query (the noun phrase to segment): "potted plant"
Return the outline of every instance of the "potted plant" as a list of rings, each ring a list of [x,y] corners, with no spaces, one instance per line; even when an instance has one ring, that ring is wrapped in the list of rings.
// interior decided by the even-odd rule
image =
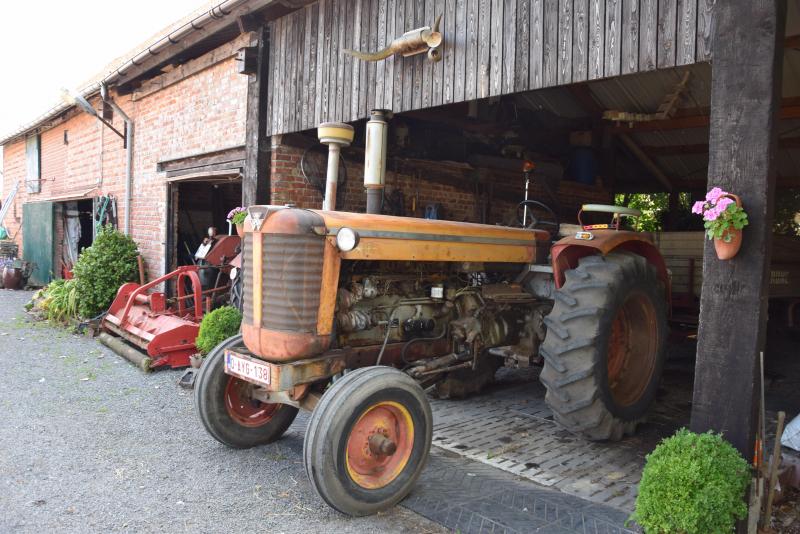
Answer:
[[[663,440],[647,457],[640,484],[634,513],[631,519],[637,522],[647,534],[665,534],[669,533],[702,534],[732,533],[736,520],[745,519],[748,511],[744,499],[746,490],[751,479],[750,468],[746,460],[720,435],[712,433],[697,434],[681,428],[675,435]]]
[[[718,187],[714,187],[707,193],[705,201],[696,201],[692,208],[692,213],[704,216],[706,233],[709,239],[713,239],[718,258],[724,260],[733,258],[738,252],[741,246],[742,238],[742,230],[748,223],[748,217],[742,206],[742,202],[738,196],[724,191]]]
[[[236,207],[229,212],[227,216],[227,220],[236,227],[237,233],[240,237],[244,237],[244,222],[247,216],[247,209],[243,207]]]

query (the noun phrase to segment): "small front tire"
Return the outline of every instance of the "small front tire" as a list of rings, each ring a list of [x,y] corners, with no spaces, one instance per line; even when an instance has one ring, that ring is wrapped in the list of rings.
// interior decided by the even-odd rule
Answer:
[[[304,443],[304,464],[311,483],[321,498],[334,509],[351,516],[363,516],[377,513],[395,505],[409,493],[419,477],[428,457],[432,434],[432,418],[430,406],[422,388],[406,374],[390,367],[369,367],[353,371],[334,383],[323,396],[311,416]]]
[[[218,441],[231,448],[244,449],[273,442],[282,436],[296,417],[298,408],[283,404],[268,404],[252,399],[248,393],[254,388],[252,384],[225,373],[225,350],[242,344],[242,336],[238,335],[224,341],[215,347],[206,357],[197,375],[194,393],[196,408],[200,419],[207,432]]]

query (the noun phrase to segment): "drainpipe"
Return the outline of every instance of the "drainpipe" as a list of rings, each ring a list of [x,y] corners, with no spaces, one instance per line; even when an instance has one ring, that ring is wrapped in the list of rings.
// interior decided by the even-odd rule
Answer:
[[[371,110],[371,117],[366,126],[365,158],[364,169],[364,184],[367,194],[366,213],[371,214],[380,214],[381,212],[385,181],[388,121],[390,110]]]
[[[126,150],[126,173],[125,188],[124,207],[125,211],[124,222],[124,233],[130,236],[130,209],[132,194],[133,145],[134,133],[134,122],[110,97],[106,85],[102,84],[100,88],[100,93],[102,101],[108,104],[114,111],[120,115],[125,123],[125,129],[124,146]]]

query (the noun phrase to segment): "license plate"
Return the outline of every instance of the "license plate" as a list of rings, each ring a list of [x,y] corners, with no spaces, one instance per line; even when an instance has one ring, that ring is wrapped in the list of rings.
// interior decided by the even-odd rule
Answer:
[[[255,359],[227,350],[225,353],[225,373],[232,375],[252,383],[260,385],[270,385],[271,377],[271,370],[269,365],[255,360]]]

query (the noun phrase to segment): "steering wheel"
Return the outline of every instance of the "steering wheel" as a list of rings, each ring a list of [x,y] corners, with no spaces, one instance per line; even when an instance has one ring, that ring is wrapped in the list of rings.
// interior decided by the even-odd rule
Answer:
[[[517,219],[523,228],[532,229],[545,229],[554,237],[558,235],[560,224],[557,214],[548,206],[541,202],[533,200],[526,200],[519,203],[517,207]],[[534,210],[545,213],[543,217],[538,216]],[[527,217],[525,217],[525,207],[527,207]]]

